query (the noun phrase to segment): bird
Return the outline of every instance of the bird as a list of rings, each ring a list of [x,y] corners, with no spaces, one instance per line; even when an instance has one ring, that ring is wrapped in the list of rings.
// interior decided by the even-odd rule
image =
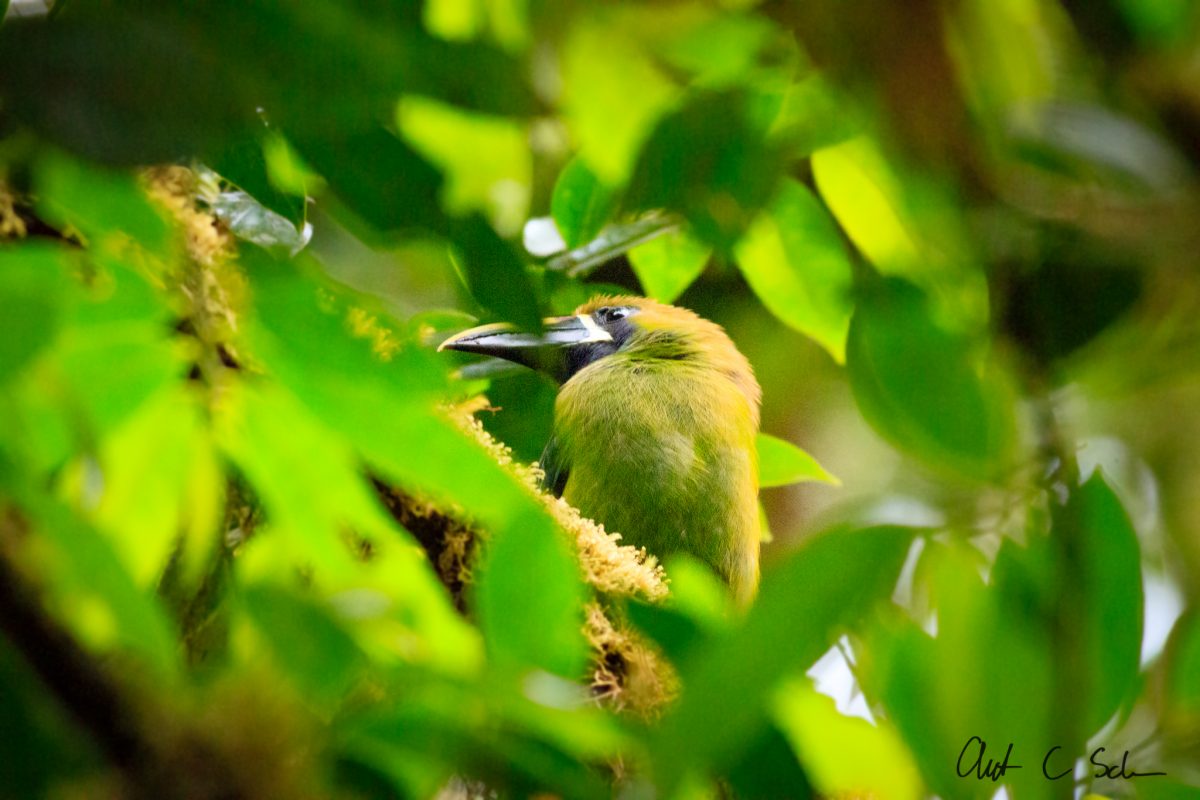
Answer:
[[[747,605],[757,592],[760,532],[756,439],[759,426],[761,391],[751,365],[720,326],[686,309],[635,296],[598,296],[578,307],[573,315],[545,319],[541,331],[524,331],[502,322],[481,326],[453,335],[438,348],[502,358],[548,374],[559,382],[551,436],[540,459],[544,488],[577,508],[581,513],[662,560],[683,552],[703,561],[723,581],[738,604]]]

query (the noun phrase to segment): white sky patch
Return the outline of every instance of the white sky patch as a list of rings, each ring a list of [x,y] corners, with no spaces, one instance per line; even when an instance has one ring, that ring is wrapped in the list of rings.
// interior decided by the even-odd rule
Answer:
[[[845,653],[852,654],[851,645],[844,635],[838,643],[829,649],[805,674],[814,681],[816,691],[833,699],[838,711],[845,716],[857,717],[875,724],[875,720],[853,673],[851,665],[847,660]]]

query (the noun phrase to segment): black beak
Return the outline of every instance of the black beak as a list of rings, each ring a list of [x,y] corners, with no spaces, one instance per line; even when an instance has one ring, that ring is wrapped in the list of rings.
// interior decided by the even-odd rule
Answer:
[[[504,323],[481,326],[464,331],[445,340],[439,347],[439,351],[448,349],[502,358],[545,373],[561,382],[565,381],[578,367],[590,360],[584,353],[595,347],[612,346],[613,336],[587,315],[552,317],[544,321],[542,333],[524,332]]]

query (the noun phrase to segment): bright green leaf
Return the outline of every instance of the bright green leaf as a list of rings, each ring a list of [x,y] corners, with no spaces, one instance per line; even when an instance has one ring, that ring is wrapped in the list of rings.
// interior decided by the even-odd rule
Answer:
[[[5,310],[0,316],[0,385],[19,371],[53,340],[56,335],[69,289],[66,252],[60,248],[37,245],[26,245],[21,247],[0,249],[0,306]]]
[[[628,252],[629,261],[643,288],[646,295],[664,303],[672,303],[702,274],[712,253],[711,248],[697,241],[684,231],[675,230],[632,248]]]
[[[620,29],[598,22],[575,26],[565,46],[563,69],[563,107],[567,122],[579,146],[579,156],[599,179],[612,186],[624,185],[632,171],[639,150],[660,117],[676,102],[679,90],[638,46],[636,42],[621,34]]]
[[[786,441],[770,435],[759,433],[757,440],[757,449],[759,461],[759,484],[761,488],[778,487],[806,481],[817,481],[837,486],[841,485],[840,480],[828,472],[810,455],[798,447]]]
[[[849,257],[831,219],[808,189],[797,182],[789,180],[784,183],[777,198],[768,209],[759,215],[735,250],[738,265],[753,290],[772,313],[786,324],[811,337],[825,348],[839,363],[844,360],[844,350],[852,306],[851,294],[853,275]]]
[[[818,693],[807,679],[794,679],[781,686],[774,699],[775,719],[794,747],[814,785],[823,796],[867,796],[884,800],[916,800],[923,796],[921,777],[916,765],[900,737],[886,720],[875,724],[856,717],[847,717],[839,713],[832,699]]]

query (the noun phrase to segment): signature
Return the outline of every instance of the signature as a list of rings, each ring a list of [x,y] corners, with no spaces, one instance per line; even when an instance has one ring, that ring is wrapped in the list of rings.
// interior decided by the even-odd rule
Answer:
[[[1010,770],[1024,769],[1023,765],[1012,763],[1014,744],[1009,742],[1001,760],[987,757],[987,744],[980,736],[970,736],[959,755],[956,765],[956,771],[960,778],[974,777],[979,780],[990,780],[997,783]],[[1094,767],[1093,778],[1100,778],[1128,780],[1141,777],[1164,776],[1166,772],[1137,772],[1129,763],[1130,750],[1124,751],[1119,761],[1110,761],[1102,756],[1108,748],[1102,746],[1096,748],[1090,755],[1090,764]],[[1046,780],[1058,780],[1073,774],[1073,761],[1060,755],[1056,759],[1056,753],[1062,749],[1061,745],[1056,745],[1046,752],[1041,764],[1042,773]],[[1055,771],[1054,766],[1067,766],[1062,771]]]

